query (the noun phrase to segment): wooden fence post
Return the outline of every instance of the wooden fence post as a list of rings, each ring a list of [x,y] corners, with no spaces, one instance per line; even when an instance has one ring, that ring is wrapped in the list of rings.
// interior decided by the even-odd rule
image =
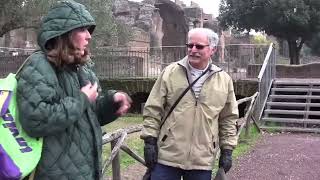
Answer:
[[[112,174],[113,180],[121,180],[120,171],[120,163],[119,152],[117,152],[117,153],[112,161]],[[116,140],[111,141],[111,149],[114,149],[117,143],[118,139],[114,139]]]
[[[250,121],[251,120],[249,116],[248,118],[245,119],[245,124],[246,122],[245,127],[246,127],[245,132],[245,139],[247,140],[249,136]]]

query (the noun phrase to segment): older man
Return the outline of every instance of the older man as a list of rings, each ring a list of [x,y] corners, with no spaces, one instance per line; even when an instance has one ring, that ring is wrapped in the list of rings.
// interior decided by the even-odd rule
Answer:
[[[188,55],[181,60],[166,67],[157,80],[153,88],[145,105],[144,112],[144,128],[141,137],[145,143],[144,153],[147,166],[151,172],[151,180],[180,180],[182,176],[184,180],[211,180],[212,168],[217,151],[220,147],[221,153],[219,164],[226,172],[231,168],[232,162],[232,151],[237,144],[236,127],[236,120],[238,116],[237,104],[234,92],[232,80],[228,74],[218,67],[212,64],[211,56],[216,52],[218,40],[217,34],[210,29],[202,28],[196,28],[189,31],[187,47],[188,49]],[[199,78],[189,91],[185,94],[169,115],[170,109],[185,89],[197,78]]]

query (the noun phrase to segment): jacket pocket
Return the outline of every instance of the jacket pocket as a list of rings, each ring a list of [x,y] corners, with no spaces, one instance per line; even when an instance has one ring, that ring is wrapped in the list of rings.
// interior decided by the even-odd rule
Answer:
[[[167,126],[169,127],[163,127],[160,133],[158,141],[159,144],[157,145],[160,147],[164,147],[162,146],[168,145],[169,141],[170,141],[174,138],[173,136],[172,129],[176,123],[174,122],[172,122],[172,123]]]
[[[219,143],[217,137],[216,139],[214,135],[213,134],[212,139],[210,143],[210,147],[209,145],[210,149],[210,152],[214,155],[215,155],[217,151],[218,143]]]

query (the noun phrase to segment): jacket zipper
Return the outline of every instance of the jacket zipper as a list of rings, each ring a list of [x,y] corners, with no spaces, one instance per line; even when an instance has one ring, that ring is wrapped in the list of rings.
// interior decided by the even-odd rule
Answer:
[[[192,88],[191,89],[192,93],[196,100],[195,105],[195,112],[194,116],[193,121],[195,121],[195,119],[198,109],[197,110],[198,102],[198,98],[196,98],[195,94]],[[192,148],[192,143],[190,143],[189,147],[188,156],[186,160],[186,163],[189,163],[187,162],[191,163],[191,159],[190,159]],[[214,75],[216,73],[221,71],[216,71],[218,72],[215,72],[211,74],[204,80],[203,85],[205,84],[205,83],[209,78],[210,77]],[[194,136],[194,128],[193,126],[191,136],[191,140],[195,139],[193,138]],[[186,76],[189,83],[189,79],[187,73],[187,72],[186,70]],[[200,96],[202,90],[202,86],[199,93]],[[189,164],[186,165],[189,166]]]
[[[187,167],[191,164],[191,155],[192,147],[192,143],[189,143],[189,148],[188,155],[186,159],[186,163],[185,163]],[[192,142],[194,135],[194,126],[192,129],[191,137],[190,141],[191,140],[190,142]],[[191,123],[194,123],[197,112],[197,108],[194,110],[196,111],[194,115],[193,122]]]
[[[207,80],[211,77],[218,72],[219,72],[221,71],[217,71],[213,73],[208,76],[204,81],[199,93],[199,97],[200,96],[203,88],[202,88]],[[198,99],[197,97],[196,100],[196,107],[198,103],[198,101],[197,103]]]

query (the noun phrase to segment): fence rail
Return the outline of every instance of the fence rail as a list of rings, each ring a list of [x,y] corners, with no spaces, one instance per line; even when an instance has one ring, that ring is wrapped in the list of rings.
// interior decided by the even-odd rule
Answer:
[[[104,175],[108,167],[112,164],[112,180],[121,180],[120,164],[120,160],[119,153],[121,149],[134,159],[139,162],[143,165],[146,166],[144,159],[135,152],[128,147],[124,142],[124,141],[128,134],[140,132],[142,129],[142,125],[138,125],[125,129],[119,129],[113,132],[107,134],[102,137],[103,141],[103,145],[108,144],[106,143],[111,143],[111,153],[110,157],[105,160],[103,166],[103,173]],[[246,129],[245,134],[247,138],[249,134],[249,126],[252,120],[260,133],[260,129],[258,124],[255,120],[253,116],[253,109],[258,92],[253,95],[239,100],[237,100],[238,106],[243,103],[247,103],[247,110],[244,116],[237,120],[238,124],[238,128],[237,135],[239,137],[244,127]],[[218,158],[218,153],[217,156]]]
[[[127,79],[150,78],[156,78],[167,65],[181,59],[187,54],[185,46],[179,46],[175,47],[146,48],[131,50],[133,49],[99,49],[94,51],[92,58],[95,63],[95,71],[99,79],[111,79],[120,78]],[[226,71],[235,79],[242,79],[247,78],[247,67],[251,64],[262,64],[266,53],[267,53],[267,45],[254,45],[246,44],[244,45],[230,45],[223,47],[218,47],[218,51],[212,58],[214,63]],[[27,57],[27,55],[17,56],[0,56],[0,78],[5,76],[10,72],[15,72]]]

